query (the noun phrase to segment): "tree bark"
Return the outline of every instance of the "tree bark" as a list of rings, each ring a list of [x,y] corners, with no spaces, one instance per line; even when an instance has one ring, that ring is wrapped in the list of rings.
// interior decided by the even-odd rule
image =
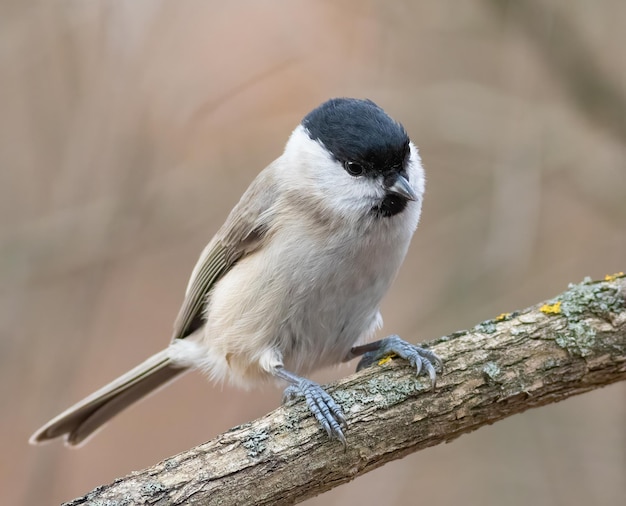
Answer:
[[[346,450],[337,440],[330,440],[310,414],[302,401],[282,407],[255,421],[232,429],[213,440],[99,488],[67,504],[154,505],[202,504],[273,505],[294,504],[337,486],[390,461],[427,447],[452,440],[475,429],[528,409],[555,402],[626,378],[626,277],[621,273],[596,282],[587,281],[570,287],[558,297],[525,310],[504,315],[434,341],[429,345],[445,362],[445,373],[439,377],[436,391],[431,391],[428,379],[423,376],[417,377],[402,359],[385,361],[328,386],[328,392],[342,405],[348,421]]]

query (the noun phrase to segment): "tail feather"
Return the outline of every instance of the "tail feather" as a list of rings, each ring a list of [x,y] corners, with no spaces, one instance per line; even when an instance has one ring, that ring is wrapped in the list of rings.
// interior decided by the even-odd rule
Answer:
[[[172,380],[187,369],[172,365],[166,349],[149,358],[139,365],[71,407],[50,421],[37,431],[30,439],[31,444],[35,444],[59,437],[65,436],[67,444],[72,446],[80,444],[106,422],[130,405]]]

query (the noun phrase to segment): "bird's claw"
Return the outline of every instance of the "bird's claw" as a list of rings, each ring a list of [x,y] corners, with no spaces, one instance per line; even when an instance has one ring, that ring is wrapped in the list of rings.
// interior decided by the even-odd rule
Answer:
[[[423,371],[427,372],[434,390],[436,382],[436,367],[443,373],[443,362],[433,351],[414,345],[403,340],[398,335],[393,335],[381,340],[378,349],[364,353],[357,366],[357,371],[370,366],[384,357],[389,355],[394,354],[408,361],[411,366],[415,368],[418,376]]]
[[[346,440],[342,430],[348,427],[345,417],[341,408],[327,392],[318,384],[303,377],[297,384],[291,385],[285,389],[283,396],[283,403],[288,402],[299,396],[303,396],[311,412],[330,437],[338,439],[346,447]]]

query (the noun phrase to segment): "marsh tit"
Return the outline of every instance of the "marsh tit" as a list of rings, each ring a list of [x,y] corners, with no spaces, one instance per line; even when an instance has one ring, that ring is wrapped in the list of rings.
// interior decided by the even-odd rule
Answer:
[[[68,445],[77,445],[124,408],[190,369],[199,369],[216,381],[227,380],[239,386],[250,387],[273,379],[288,383],[284,398],[303,396],[313,415],[329,435],[345,443],[346,420],[341,408],[322,387],[304,376],[315,370],[362,356],[359,368],[393,353],[407,360],[418,372],[426,371],[434,385],[439,358],[431,351],[408,343],[395,336],[365,344],[382,322],[378,306],[402,263],[420,216],[424,186],[424,174],[418,152],[403,127],[370,100],[342,98],[329,100],[305,116],[292,133],[282,155],[257,176],[202,253],[191,275],[170,346],[54,418],[32,436],[32,444],[64,436]]]

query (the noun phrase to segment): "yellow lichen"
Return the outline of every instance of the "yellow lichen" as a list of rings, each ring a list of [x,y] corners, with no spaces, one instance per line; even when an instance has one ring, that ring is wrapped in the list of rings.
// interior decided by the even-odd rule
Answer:
[[[545,314],[560,314],[561,312],[561,301],[557,301],[556,303],[552,304],[544,304],[540,309],[541,312]]]
[[[494,321],[499,322],[503,321],[510,316],[510,313],[501,313],[501,314],[497,316],[494,320]]]
[[[624,272],[620,272],[610,275],[605,275],[604,280],[609,282],[614,281],[619,278],[624,277]]]
[[[378,365],[381,366],[388,363],[392,361],[392,358],[396,356],[395,352],[390,354],[384,357],[378,361]]]

